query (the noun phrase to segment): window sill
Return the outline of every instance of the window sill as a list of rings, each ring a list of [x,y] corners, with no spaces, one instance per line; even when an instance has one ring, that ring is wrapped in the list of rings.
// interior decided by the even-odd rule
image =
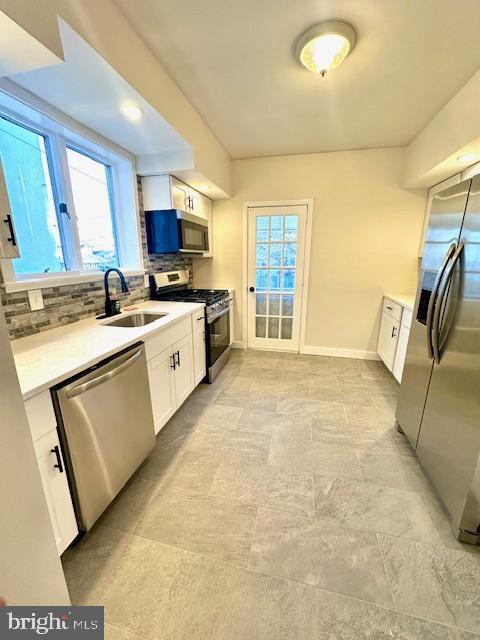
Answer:
[[[45,278],[38,278],[27,280],[21,280],[14,282],[5,282],[0,285],[6,293],[11,293],[30,290],[66,286],[74,284],[97,281],[103,280],[104,276],[102,271],[97,273],[53,276]],[[145,270],[141,269],[122,270],[122,272],[127,278],[133,276],[145,276]]]

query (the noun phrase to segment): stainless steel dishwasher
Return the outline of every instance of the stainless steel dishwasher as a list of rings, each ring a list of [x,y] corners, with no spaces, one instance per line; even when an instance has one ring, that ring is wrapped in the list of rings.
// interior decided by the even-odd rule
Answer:
[[[61,440],[64,451],[75,508],[80,530],[88,531],[153,448],[155,444],[154,424],[151,405],[144,344],[137,345],[88,369],[54,389],[53,394]]]

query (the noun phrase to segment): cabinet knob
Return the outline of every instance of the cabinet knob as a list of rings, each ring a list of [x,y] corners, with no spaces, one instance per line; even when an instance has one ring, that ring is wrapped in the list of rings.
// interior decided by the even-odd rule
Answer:
[[[255,291],[255,287],[251,286],[250,288],[249,286],[249,291],[253,293]]]

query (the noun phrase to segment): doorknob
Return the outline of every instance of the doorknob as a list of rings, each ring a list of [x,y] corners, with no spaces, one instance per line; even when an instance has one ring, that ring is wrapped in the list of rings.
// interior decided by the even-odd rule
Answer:
[[[253,293],[255,291],[255,287],[251,286],[250,288],[249,286],[249,291]]]

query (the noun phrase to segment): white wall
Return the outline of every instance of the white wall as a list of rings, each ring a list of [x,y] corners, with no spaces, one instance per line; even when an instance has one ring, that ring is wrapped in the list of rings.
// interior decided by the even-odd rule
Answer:
[[[0,597],[4,597],[9,605],[67,605],[70,601],[54,538],[26,416],[4,319],[3,309],[0,304],[0,404],[1,408],[0,429],[0,485],[1,489],[0,522]]]
[[[452,98],[432,119],[423,130],[416,135],[407,148],[406,156],[404,184],[408,187],[429,186],[434,185],[465,168],[456,158],[462,154],[471,152],[480,153],[480,114],[478,106],[480,102],[480,71],[478,71]]]
[[[226,193],[230,193],[231,177],[230,157],[196,110],[185,97],[112,0],[50,0],[40,3],[36,0],[0,0],[0,9],[34,35],[46,46],[53,51],[58,50],[58,32],[53,28],[59,15],[104,58],[107,63],[112,67],[194,148],[194,168]]]
[[[314,214],[306,336],[306,346],[375,352],[381,299],[383,292],[412,293],[416,290],[418,266],[417,253],[423,220],[426,192],[410,192],[401,189],[404,153],[402,148],[287,156],[233,161],[233,199],[214,202],[214,260],[196,260],[195,282],[196,286],[235,287],[237,303],[235,323],[237,341],[242,339],[242,203],[248,201],[314,198]]]

